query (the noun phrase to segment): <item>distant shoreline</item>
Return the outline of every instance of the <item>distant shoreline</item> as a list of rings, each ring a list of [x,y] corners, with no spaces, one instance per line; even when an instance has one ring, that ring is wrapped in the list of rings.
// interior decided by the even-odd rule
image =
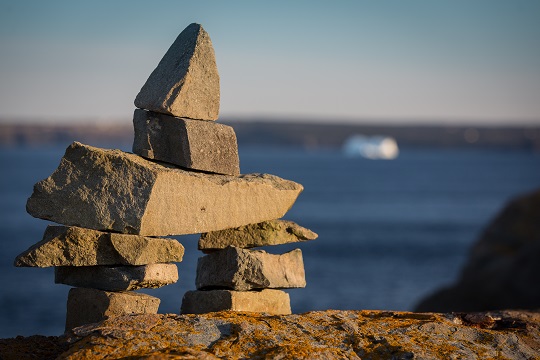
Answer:
[[[533,151],[540,151],[540,125],[522,126],[468,126],[458,125],[454,126],[444,125],[380,125],[312,123],[301,121],[284,122],[281,118],[278,122],[266,119],[251,121],[219,121],[235,128],[239,145],[255,145],[300,147],[308,149],[327,148],[340,148],[349,137],[355,135],[380,135],[393,137],[400,147],[440,147],[453,148],[468,147],[509,148]],[[78,124],[41,124],[0,122],[0,147],[45,146],[68,144],[75,140],[96,145],[105,144],[116,144],[129,147],[133,139],[133,131],[131,120],[121,123],[90,122]]]

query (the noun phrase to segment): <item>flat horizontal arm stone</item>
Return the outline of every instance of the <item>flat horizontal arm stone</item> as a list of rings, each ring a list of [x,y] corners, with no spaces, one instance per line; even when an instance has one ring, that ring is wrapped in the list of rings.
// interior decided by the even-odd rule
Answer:
[[[178,270],[176,264],[150,264],[139,266],[67,266],[55,267],[55,283],[68,285],[78,287],[90,288],[108,291],[122,291],[135,290],[143,288],[158,288],[178,282]]]
[[[176,239],[159,238],[104,232],[77,227],[55,226],[48,226],[42,240],[18,256],[15,261],[15,266],[23,267],[80,266],[109,265],[143,265],[156,263],[181,262],[184,252],[184,248]]]
[[[156,236],[191,234],[225,229],[282,217],[291,207],[303,188],[300,184],[267,174],[251,174],[235,176],[199,173],[149,161],[136,155],[118,150],[108,150],[92,147],[75,142],[68,147],[58,167],[50,177],[37,183],[27,203],[27,211],[33,216],[62,224],[123,233]]]
[[[301,250],[297,249],[280,255],[269,254],[261,250],[250,250],[231,247],[224,249],[199,258],[197,268],[196,285],[197,289],[212,289],[221,288],[242,291],[269,288],[301,288],[306,286],[305,273]]]
[[[291,221],[283,220],[272,220],[259,223],[246,225],[240,227],[205,233],[201,234],[198,244],[198,249],[206,253],[232,246],[243,248],[249,248],[284,244],[317,239],[318,235],[312,231],[297,224]]]

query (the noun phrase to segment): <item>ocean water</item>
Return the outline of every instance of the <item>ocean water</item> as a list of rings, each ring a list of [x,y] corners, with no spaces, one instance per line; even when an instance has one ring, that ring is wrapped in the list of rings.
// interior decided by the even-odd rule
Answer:
[[[402,149],[398,159],[391,161],[377,161],[346,157],[338,150],[307,150],[283,148],[239,147],[242,173],[261,172],[271,173],[304,184],[305,190],[285,217],[313,230],[320,236],[314,241],[265,249],[270,252],[281,253],[297,247],[302,249],[305,263],[307,288],[289,290],[293,313],[329,309],[368,309],[411,310],[420,299],[438,288],[455,280],[466,258],[468,249],[488,222],[510,198],[540,187],[540,153],[479,149]],[[57,166],[65,147],[0,149],[0,285],[0,338],[34,334],[57,335],[63,333],[68,286],[55,284],[53,269],[15,268],[13,262],[15,256],[40,240],[48,222],[33,218],[25,212],[26,199],[31,195],[33,184],[50,175]],[[160,313],[178,313],[184,291],[194,289],[196,260],[202,254],[196,250],[197,235],[176,237],[187,248],[184,261],[178,264],[180,279],[178,283],[160,289],[143,291],[161,299]]]

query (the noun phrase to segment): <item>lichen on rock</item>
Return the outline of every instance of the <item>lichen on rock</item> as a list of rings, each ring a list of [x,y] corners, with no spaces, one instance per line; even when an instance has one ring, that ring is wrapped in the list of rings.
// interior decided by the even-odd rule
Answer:
[[[51,350],[49,358],[66,359],[97,359],[114,358],[161,359],[216,358],[239,359],[243,358],[260,359],[266,358],[279,359],[445,359],[452,358],[475,359],[499,358],[510,359],[532,359],[540,357],[540,313],[505,311],[488,313],[450,314],[418,313],[383,311],[341,311],[329,310],[317,312],[279,316],[251,313],[222,312],[197,315],[151,314],[114,317],[99,323],[81,326],[58,338],[41,338],[31,351],[20,346],[29,342],[28,338],[20,338],[0,340],[0,353],[4,359],[24,360],[34,358],[32,352],[44,351],[39,345],[41,339]]]

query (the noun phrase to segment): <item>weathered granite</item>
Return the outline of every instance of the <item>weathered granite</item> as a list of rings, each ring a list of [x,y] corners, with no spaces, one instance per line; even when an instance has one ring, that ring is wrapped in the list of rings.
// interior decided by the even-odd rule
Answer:
[[[183,119],[140,109],[135,109],[133,121],[135,133],[132,152],[146,158],[171,163],[185,168],[229,175],[239,175],[240,171],[237,141],[233,127],[213,122],[198,120]]]
[[[232,246],[243,248],[249,248],[284,244],[317,239],[318,235],[312,231],[297,224],[291,221],[283,220],[272,220],[259,223],[246,225],[240,227],[205,233],[201,234],[198,244],[198,249],[206,253]]]
[[[220,94],[219,74],[217,69],[214,50],[209,36],[201,25],[193,23],[183,30],[166,53],[141,89],[135,100],[136,107],[179,117],[207,120],[216,120],[219,114]]]
[[[416,308],[420,311],[481,311],[503,309],[540,309],[540,189],[534,192],[512,199],[486,228],[471,250],[467,261],[456,284],[442,289],[422,300]]]
[[[430,314],[384,311],[328,311],[281,316],[246,313],[221,312],[201,315],[183,315],[163,314],[114,317],[95,324],[79,327],[60,337],[35,336],[24,338],[0,339],[0,354],[4,360],[58,359],[80,359],[95,360],[108,358],[169,359],[195,358],[200,359],[228,358],[233,359],[359,359],[540,359],[540,313],[507,311],[493,313],[461,314]]]
[[[109,292],[95,289],[83,288],[73,288],[69,291],[67,304],[66,327],[66,331],[85,324],[98,322],[111,317],[134,314],[156,314],[160,303],[160,299],[144,294],[132,292]]]
[[[16,258],[14,265],[20,267],[83,266],[106,265],[142,265],[169,262],[181,262],[184,252],[184,247],[175,239],[145,237],[136,235],[130,235],[106,232],[77,227],[55,226],[48,226],[41,241],[35,244]]]
[[[178,282],[178,270],[176,264],[151,264],[140,266],[79,266],[81,267],[67,266],[55,267],[55,283],[68,285],[78,287],[91,288],[108,291],[122,291],[135,290],[143,288],[157,288]]]
[[[235,176],[198,173],[160,164],[146,160],[136,155],[116,150],[100,149],[75,142],[69,146],[59,166],[50,177],[37,183],[27,203],[27,211],[33,216],[68,225],[72,225],[101,230],[109,230],[124,233],[158,236],[197,233],[219,230],[282,217],[291,207],[303,188],[300,184],[267,174],[252,174]]]
[[[197,291],[187,291],[182,299],[181,314],[200,314],[221,311],[256,312],[278,315],[285,315],[291,313],[290,300],[289,296],[285,291],[267,289],[260,291],[243,291],[221,290]]]
[[[199,258],[197,267],[196,284],[197,289],[230,289],[240,291],[245,291],[254,289],[277,288],[301,288],[306,286],[305,273],[301,249],[297,249],[280,255],[270,254],[261,250],[252,250],[229,247]]]

